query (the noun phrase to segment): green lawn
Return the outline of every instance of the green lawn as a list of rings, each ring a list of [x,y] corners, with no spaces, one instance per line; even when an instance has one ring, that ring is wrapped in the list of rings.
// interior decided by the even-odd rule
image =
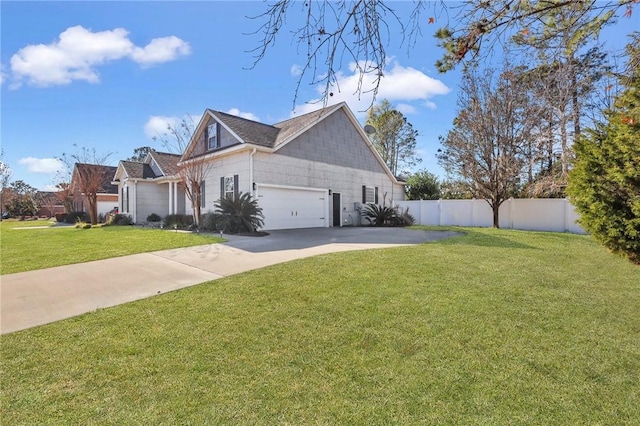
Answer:
[[[472,425],[640,424],[640,269],[602,249],[587,236],[468,228],[465,236],[417,246],[324,255],[262,269],[2,337],[2,403],[0,409],[2,424],[21,425],[44,424],[298,424],[449,424]]]
[[[112,226],[87,229],[78,229],[72,226],[55,226],[54,223],[46,220],[30,221],[7,220],[0,222],[0,274],[7,274],[114,257],[138,253],[213,243],[223,241],[216,237],[154,229],[145,229],[128,226]],[[30,227],[40,227],[50,226],[44,229],[26,229]]]

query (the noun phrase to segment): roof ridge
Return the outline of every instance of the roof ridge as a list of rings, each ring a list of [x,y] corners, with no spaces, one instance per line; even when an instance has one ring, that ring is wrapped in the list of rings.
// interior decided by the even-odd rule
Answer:
[[[256,124],[270,127],[274,127],[273,125],[269,124],[259,121],[250,119],[237,115],[231,114],[226,112],[210,109],[208,110],[212,113],[220,114],[224,116],[230,117],[252,123]]]
[[[181,157],[182,154],[179,154],[168,152],[154,150],[152,149],[153,152],[157,154],[166,155]]]
[[[305,113],[301,115],[289,118],[285,120],[280,121],[272,125],[275,127],[291,121],[299,119],[312,114],[317,114],[323,111],[333,109],[338,109],[338,107],[341,107],[344,102],[345,101],[343,101],[336,104],[330,105]]]

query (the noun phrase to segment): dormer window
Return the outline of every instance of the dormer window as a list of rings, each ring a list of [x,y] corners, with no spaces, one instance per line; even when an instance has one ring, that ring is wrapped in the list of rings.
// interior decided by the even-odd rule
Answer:
[[[218,123],[214,122],[207,126],[207,142],[208,150],[216,149],[220,147],[218,135]]]

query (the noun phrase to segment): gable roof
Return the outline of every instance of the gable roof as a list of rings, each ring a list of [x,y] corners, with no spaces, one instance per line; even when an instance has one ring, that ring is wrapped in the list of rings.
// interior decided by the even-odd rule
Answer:
[[[274,145],[275,148],[287,142],[339,109],[346,105],[346,103],[342,102],[341,103],[328,107],[327,107],[293,118],[274,124],[280,131]]]
[[[208,109],[207,111],[221,124],[241,139],[242,142],[249,143],[270,148],[274,148],[274,143],[280,130],[276,127],[240,117],[231,115],[227,113]]]
[[[178,169],[177,165],[181,157],[181,154],[175,154],[151,150],[149,153],[158,165],[165,176],[175,175],[177,173]]]
[[[121,160],[119,164],[113,180],[118,181],[123,171],[129,179],[153,179],[168,176],[172,176],[176,174],[178,170],[177,164],[181,157],[180,155],[176,154],[161,152],[150,150],[144,162],[136,161]],[[151,166],[151,159],[155,162],[160,169],[160,173],[156,173]]]
[[[129,161],[122,160],[120,163],[129,178],[136,179],[141,179],[154,178],[156,177],[152,169],[149,164],[145,163]]]
[[[118,190],[117,186],[112,184],[112,179],[118,167],[93,164],[79,163],[75,163],[72,179],[72,185],[78,178],[85,179],[91,176],[96,176],[100,174],[102,179],[101,188],[102,189],[101,193],[114,194],[118,194]]]
[[[266,124],[243,118],[219,111],[208,109],[205,111],[212,116],[222,125],[240,139],[240,142],[276,149],[335,111],[347,104],[343,103],[324,108],[271,125]]]
[[[276,151],[339,110],[343,110],[371,152],[390,178],[397,183],[404,183],[393,175],[384,161],[371,142],[358,121],[344,101],[334,105],[326,107],[271,125],[261,123],[219,111],[208,109],[204,113],[195,130],[192,138],[185,152],[188,152],[190,147],[197,142],[208,122],[207,117],[212,117],[222,126],[230,132],[242,144],[249,144],[272,149]],[[192,156],[195,157],[212,155],[211,153],[205,152]],[[224,150],[224,148],[218,151],[214,151],[213,155]],[[183,157],[180,161],[185,161],[188,159]]]

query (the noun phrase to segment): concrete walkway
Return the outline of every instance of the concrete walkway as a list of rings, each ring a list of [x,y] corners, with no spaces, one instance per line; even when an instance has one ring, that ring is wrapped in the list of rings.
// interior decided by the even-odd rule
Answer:
[[[21,273],[0,276],[0,333],[4,334],[41,325],[104,308],[141,299],[266,266],[325,253],[389,247],[419,243],[451,237],[456,233],[448,232],[408,230],[399,228],[324,228],[298,230],[274,231],[264,237],[225,236],[227,243],[206,245],[139,254]]]

